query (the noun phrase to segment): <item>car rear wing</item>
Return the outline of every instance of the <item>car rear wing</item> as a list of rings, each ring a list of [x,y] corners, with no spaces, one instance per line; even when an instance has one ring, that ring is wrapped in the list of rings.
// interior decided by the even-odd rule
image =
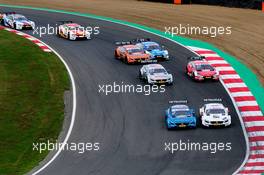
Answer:
[[[149,38],[137,38],[133,40],[132,41],[132,42],[136,43],[147,42],[152,40]]]
[[[115,42],[115,45],[120,46],[134,44],[130,41],[119,41]]]
[[[9,15],[14,14],[16,14],[16,12],[1,12],[1,14]]]
[[[170,99],[169,104],[188,104],[188,100],[187,99],[185,100],[171,100]]]
[[[201,61],[205,60],[205,56],[190,56],[192,57],[188,57],[188,61],[192,61],[201,60]]]
[[[0,18],[1,20],[4,16],[5,15],[17,14],[15,13],[17,12],[1,12],[0,14]]]
[[[57,21],[61,24],[68,24],[73,23],[73,21]]]
[[[138,38],[134,39],[130,41],[122,41],[116,42],[116,45],[120,45],[118,46],[123,45],[135,44],[143,42],[151,41],[150,38]]]

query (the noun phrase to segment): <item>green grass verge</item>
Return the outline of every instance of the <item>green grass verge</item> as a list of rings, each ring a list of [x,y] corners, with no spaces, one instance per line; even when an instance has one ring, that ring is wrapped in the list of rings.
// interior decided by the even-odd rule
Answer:
[[[0,119],[0,175],[16,175],[23,174],[29,171],[45,158],[48,152],[45,152],[41,154],[36,151],[32,151],[33,147],[32,142],[41,142],[50,139],[56,140],[61,130],[64,117],[64,103],[63,99],[65,90],[69,90],[70,84],[67,71],[55,54],[51,53],[45,53],[37,46],[30,41],[16,35],[0,29]]]

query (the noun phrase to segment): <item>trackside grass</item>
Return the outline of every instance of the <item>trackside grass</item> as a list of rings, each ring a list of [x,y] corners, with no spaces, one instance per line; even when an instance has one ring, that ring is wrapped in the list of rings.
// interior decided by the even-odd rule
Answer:
[[[45,142],[47,139],[52,140],[56,140],[61,130],[64,117],[64,92],[70,88],[70,82],[67,72],[63,65],[54,53],[44,53],[40,48],[30,41],[7,31],[0,30],[0,175],[17,175],[26,173],[36,166],[40,161],[44,159],[48,152],[40,153],[33,150],[32,144],[38,142]]]

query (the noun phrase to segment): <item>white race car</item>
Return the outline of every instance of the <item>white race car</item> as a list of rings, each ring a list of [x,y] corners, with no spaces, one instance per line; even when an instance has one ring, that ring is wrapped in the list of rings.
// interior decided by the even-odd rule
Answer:
[[[231,116],[228,114],[229,112],[228,108],[224,107],[224,105],[220,103],[207,103],[209,104],[205,104],[201,109],[200,107],[200,113],[202,124],[202,125],[207,127],[214,126],[224,126],[226,127],[231,125]]]
[[[57,35],[58,34],[60,36],[70,40],[84,39],[88,39],[92,38],[90,36],[91,34],[82,26],[76,23],[74,23],[71,21],[62,21],[63,24],[58,27]]]
[[[145,80],[147,83],[152,84],[166,84],[171,85],[173,82],[173,78],[172,74],[169,74],[163,66],[159,64],[147,64],[149,65],[145,65],[140,69],[139,74],[139,78]]]
[[[19,14],[11,13],[5,13],[7,14],[3,14],[2,18],[2,22],[4,26],[12,28],[17,30],[28,29],[34,29],[35,27],[35,22],[32,21],[28,19],[24,16]]]

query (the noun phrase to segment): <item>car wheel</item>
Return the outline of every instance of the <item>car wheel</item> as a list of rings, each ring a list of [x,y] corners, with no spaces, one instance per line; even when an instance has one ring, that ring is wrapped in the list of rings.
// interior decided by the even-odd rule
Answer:
[[[173,84],[173,82],[168,83],[169,86],[172,86]]]
[[[57,36],[61,37],[60,36],[60,33],[58,28],[57,30]]]
[[[166,127],[168,131],[170,131],[174,129],[169,127],[167,121],[166,123]]]
[[[201,123],[201,127],[204,129],[208,129],[209,128]]]
[[[185,73],[188,75],[189,75],[188,70],[186,67]]]
[[[139,76],[138,74],[139,79],[143,79],[141,72],[140,70],[139,72]]]
[[[146,78],[146,82],[151,85],[151,84],[148,78]]]
[[[68,35],[68,39],[72,41],[75,40],[77,39],[75,38],[71,38],[71,36],[69,32]]]
[[[13,26],[16,31],[17,27],[16,23],[13,24],[13,25]]]
[[[125,57],[124,62],[127,64],[129,64],[127,57]]]
[[[171,130],[171,128],[169,128],[167,120],[167,116],[165,119],[165,125],[167,129],[167,130]]]
[[[193,72],[191,75],[191,76],[193,80],[195,80],[195,76]]]
[[[115,54],[114,54],[116,59],[119,59],[118,55],[116,50],[115,49]]]

